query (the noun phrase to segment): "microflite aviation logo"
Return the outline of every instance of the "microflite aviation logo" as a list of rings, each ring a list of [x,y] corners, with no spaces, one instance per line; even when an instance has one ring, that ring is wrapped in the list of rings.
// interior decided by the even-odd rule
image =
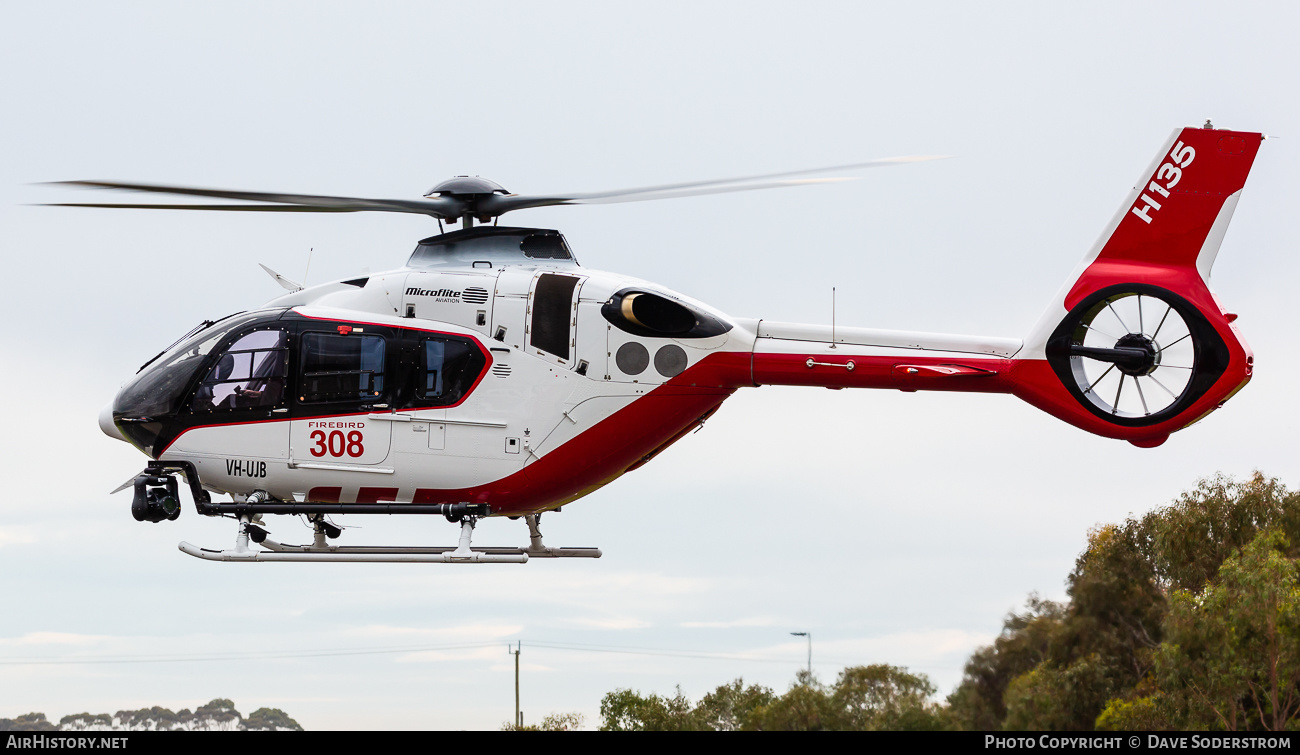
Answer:
[[[417,287],[408,287],[405,292],[405,296],[422,296],[434,298],[434,301],[440,303],[460,303],[463,292],[444,288],[434,290],[424,289]]]

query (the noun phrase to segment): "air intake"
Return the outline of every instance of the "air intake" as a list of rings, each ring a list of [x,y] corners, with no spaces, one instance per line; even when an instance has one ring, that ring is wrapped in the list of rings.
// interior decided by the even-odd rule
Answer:
[[[484,304],[488,299],[488,290],[478,287],[467,287],[463,293],[463,302],[471,304]]]
[[[625,332],[638,336],[664,338],[704,338],[720,335],[729,331],[732,326],[713,315],[656,293],[634,289],[623,289],[615,294],[601,306],[601,314],[609,322]]]
[[[492,366],[491,371],[494,376],[502,378],[508,377],[511,373],[511,369],[510,365],[498,362]]]

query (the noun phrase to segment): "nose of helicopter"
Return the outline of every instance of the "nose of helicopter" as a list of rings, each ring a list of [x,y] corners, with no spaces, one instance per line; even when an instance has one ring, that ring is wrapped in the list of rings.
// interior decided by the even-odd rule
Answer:
[[[104,407],[99,414],[98,421],[100,429],[111,438],[125,442],[127,439],[123,436],[113,420],[113,410],[112,403]]]

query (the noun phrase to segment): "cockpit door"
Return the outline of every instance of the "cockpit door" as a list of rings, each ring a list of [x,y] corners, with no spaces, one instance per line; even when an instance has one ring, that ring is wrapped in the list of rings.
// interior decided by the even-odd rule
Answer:
[[[392,423],[387,420],[393,399],[394,367],[399,346],[389,328],[361,323],[351,325],[329,321],[304,323],[298,332],[294,371],[293,419],[290,441],[291,453],[290,466],[299,469],[330,469],[344,471],[350,468],[373,468],[385,461],[389,455]]]
[[[271,321],[236,333],[206,370],[198,385],[188,397],[186,420],[191,427],[168,449],[170,454],[192,459],[197,464],[202,481],[223,490],[239,491],[259,487],[268,475],[268,465],[283,465],[288,456],[289,416],[287,385],[291,335],[290,330],[278,321]]]

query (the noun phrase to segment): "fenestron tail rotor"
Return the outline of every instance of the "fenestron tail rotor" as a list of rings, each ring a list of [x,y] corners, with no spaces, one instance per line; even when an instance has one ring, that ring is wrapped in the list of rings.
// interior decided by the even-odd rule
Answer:
[[[820,173],[861,170],[936,159],[943,156],[905,156],[821,168],[711,180],[659,185],[599,192],[522,195],[511,194],[499,184],[479,177],[459,176],[436,185],[421,200],[382,199],[244,191],[96,180],[53,182],[57,185],[234,200],[248,204],[194,204],[75,202],[47,203],[43,206],[144,209],[279,212],[391,212],[423,214],[448,222],[463,221],[468,228],[475,220],[486,223],[508,212],[534,207],[643,201],[797,186],[852,180],[852,177],[801,178]]]
[[[1176,294],[1156,287],[1134,284],[1102,290],[1082,301],[1062,322],[1047,345],[1047,356],[1058,375],[1076,398],[1094,413],[1117,424],[1134,425],[1155,424],[1176,414],[1201,395],[1221,375],[1226,364],[1226,352],[1222,340],[1198,310]]]

